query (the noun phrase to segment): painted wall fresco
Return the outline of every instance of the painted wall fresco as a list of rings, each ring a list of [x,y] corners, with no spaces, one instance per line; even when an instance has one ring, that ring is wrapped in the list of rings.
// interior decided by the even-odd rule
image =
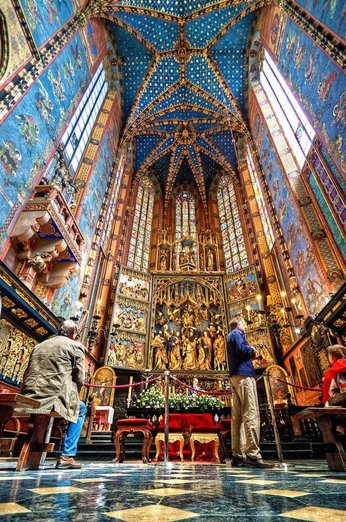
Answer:
[[[346,113],[345,109],[346,95],[344,75],[334,64],[292,21],[288,20],[285,30],[281,49],[278,59],[278,65],[285,76],[291,83],[303,106],[311,116],[315,130],[323,137],[327,144],[329,153],[341,167],[346,165],[346,142],[342,137],[346,122]]]
[[[99,148],[100,153],[95,165],[95,169],[86,191],[82,204],[81,218],[78,224],[85,240],[83,260],[79,274],[72,277],[65,286],[56,292],[52,306],[52,311],[57,315],[65,317],[75,316],[75,306],[78,299],[80,286],[82,284],[91,244],[96,227],[99,214],[111,168],[114,149],[114,141],[113,130],[109,129],[104,135]]]
[[[29,45],[27,44],[25,36],[16,13],[10,0],[2,0],[1,5],[1,10],[5,18],[8,27],[9,47],[9,60],[6,71],[0,80],[0,86],[20,67],[30,59],[32,55]]]
[[[28,25],[33,36],[36,46],[39,47],[53,35],[74,13],[73,2],[70,0],[19,0]]]
[[[84,47],[78,34],[66,47],[52,64],[35,83],[28,93],[15,108],[1,126],[0,137],[0,226],[3,225],[12,207],[18,202],[23,203],[30,192],[34,181],[37,176],[45,167],[54,149],[54,144],[76,107],[79,97],[85,89],[90,80],[90,73],[86,63]]]
[[[339,0],[297,0],[297,3],[330,28],[336,33],[345,38],[346,30],[346,6],[344,2]]]
[[[315,255],[305,224],[295,201],[287,178],[279,165],[279,161],[265,124],[261,125],[257,141],[261,163],[265,172],[276,210],[290,254],[291,259],[307,309],[310,315],[315,315],[322,309],[329,297],[329,293],[326,282]]]

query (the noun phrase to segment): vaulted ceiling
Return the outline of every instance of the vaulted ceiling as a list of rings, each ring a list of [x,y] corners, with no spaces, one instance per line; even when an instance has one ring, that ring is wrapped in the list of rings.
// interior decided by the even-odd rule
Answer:
[[[269,0],[253,1],[225,0],[221,1],[193,0],[121,0],[106,2],[107,18],[112,21],[112,29],[123,63],[124,111],[123,141],[135,141],[136,153],[135,167],[137,177],[154,170],[163,188],[167,205],[173,189],[178,182],[191,182],[196,185],[203,203],[207,207],[207,191],[214,174],[222,169],[231,170],[235,168],[235,153],[233,143],[233,133],[247,134],[246,102],[248,49],[257,10],[267,4]]]

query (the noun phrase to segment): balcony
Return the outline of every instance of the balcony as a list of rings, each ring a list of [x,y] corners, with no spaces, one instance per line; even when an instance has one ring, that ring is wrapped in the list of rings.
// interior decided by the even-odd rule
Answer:
[[[22,263],[18,274],[20,279],[30,288],[36,283],[40,283],[44,286],[54,289],[64,286],[73,273],[78,272],[80,267],[84,242],[83,237],[59,188],[54,185],[38,185],[35,190],[33,196],[24,205],[18,220],[11,234],[11,239],[17,254],[18,260]]]

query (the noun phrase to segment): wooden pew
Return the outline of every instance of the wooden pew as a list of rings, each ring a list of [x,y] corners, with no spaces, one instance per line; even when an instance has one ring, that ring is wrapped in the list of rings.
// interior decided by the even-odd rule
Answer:
[[[339,421],[342,422],[346,420],[346,408],[339,406],[329,406],[325,407],[309,407],[296,414],[296,419],[306,419],[311,418],[316,419],[317,424],[322,434],[323,440],[325,444],[326,457],[329,469],[332,471],[346,471],[346,454],[345,447],[335,434],[334,423]]]
[[[54,421],[54,418],[62,418],[55,412],[47,414],[31,414],[29,421],[29,430],[22,448],[17,462],[16,471],[21,471],[27,469],[38,469],[44,462],[47,453],[54,451],[54,443],[49,442]],[[2,437],[5,425],[12,416],[18,418],[22,416],[27,416],[28,414],[24,412],[16,412],[15,409],[27,410],[39,409],[41,405],[40,401],[26,397],[18,393],[12,393],[2,392],[0,395],[0,437]]]
[[[333,397],[330,398],[328,402],[329,406],[341,406],[346,407],[346,392],[336,393]]]

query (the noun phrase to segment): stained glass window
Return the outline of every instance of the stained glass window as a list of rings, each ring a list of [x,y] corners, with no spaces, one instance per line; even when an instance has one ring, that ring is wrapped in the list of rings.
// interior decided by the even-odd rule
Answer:
[[[259,210],[260,215],[264,230],[265,235],[269,250],[271,250],[273,246],[275,240],[271,223],[269,217],[264,198],[257,170],[254,163],[251,152],[249,147],[247,147],[247,151],[246,158],[252,184]]]
[[[153,213],[154,199],[154,188],[152,182],[148,177],[143,177],[139,184],[137,195],[134,217],[127,264],[129,268],[141,271],[148,271],[149,266],[150,244]]]
[[[108,86],[105,75],[103,64],[101,63],[93,77],[76,110],[62,138],[62,143],[64,146],[64,153],[67,164],[72,173],[76,172],[87,144],[97,117],[108,90]]]
[[[313,129],[292,93],[286,81],[267,51],[265,49],[263,65],[260,77],[260,81],[268,100],[269,100],[274,112],[295,157],[298,167],[302,167],[311,148],[315,133]]]
[[[217,194],[217,198],[224,252],[225,258],[226,272],[232,272],[248,266],[249,264],[239,213],[237,201],[233,183],[230,177],[225,175],[220,179]]]
[[[176,199],[176,239],[178,240],[182,238],[191,238],[196,239],[197,235],[196,222],[196,202],[194,197],[189,191],[183,191],[179,193]]]

